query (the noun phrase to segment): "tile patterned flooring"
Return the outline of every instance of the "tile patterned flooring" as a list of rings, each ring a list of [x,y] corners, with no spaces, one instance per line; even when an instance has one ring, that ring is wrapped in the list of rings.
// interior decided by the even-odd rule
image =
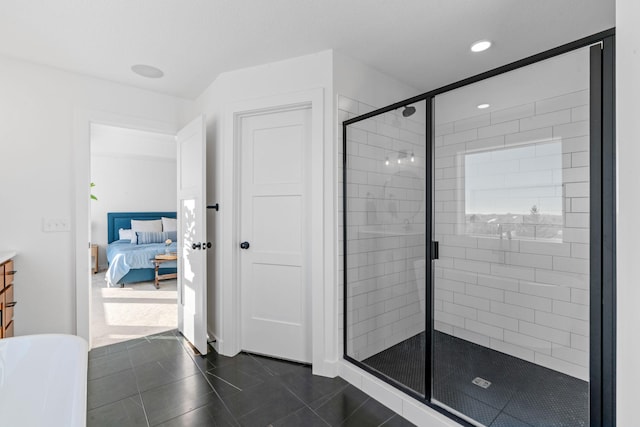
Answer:
[[[432,398],[488,426],[497,427],[565,426],[569,427],[589,425],[589,388],[587,382],[437,331],[434,335],[433,367],[434,377]],[[380,372],[421,393],[425,391],[425,338],[424,332],[363,361]],[[477,377],[489,380],[491,384],[486,390],[470,382]]]
[[[175,330],[164,333],[93,349],[89,355],[88,403],[87,426],[241,426],[304,427],[327,426],[388,427],[413,425],[361,391],[339,378],[331,379],[312,375],[309,366],[241,353],[234,357],[224,357],[212,351],[205,357],[198,356]]]

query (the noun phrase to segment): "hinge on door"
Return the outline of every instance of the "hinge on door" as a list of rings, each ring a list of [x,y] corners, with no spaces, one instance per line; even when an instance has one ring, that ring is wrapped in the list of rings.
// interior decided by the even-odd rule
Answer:
[[[437,241],[432,241],[432,260],[440,259],[439,258],[439,242]]]

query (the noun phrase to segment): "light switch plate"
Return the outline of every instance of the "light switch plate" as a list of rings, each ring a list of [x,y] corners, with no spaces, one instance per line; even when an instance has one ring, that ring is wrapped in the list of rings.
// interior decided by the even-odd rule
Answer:
[[[43,218],[43,232],[70,232],[70,220],[67,218]]]

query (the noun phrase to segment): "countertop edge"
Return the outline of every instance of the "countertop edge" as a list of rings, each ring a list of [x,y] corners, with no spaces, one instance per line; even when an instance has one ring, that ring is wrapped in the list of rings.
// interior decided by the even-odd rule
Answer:
[[[0,251],[0,264],[2,264],[11,259],[15,257],[18,254],[14,251]]]

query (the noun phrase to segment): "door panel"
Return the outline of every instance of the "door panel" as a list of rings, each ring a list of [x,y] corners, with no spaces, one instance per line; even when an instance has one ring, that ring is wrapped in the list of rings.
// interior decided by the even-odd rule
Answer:
[[[255,248],[265,252],[288,254],[292,255],[299,254],[302,249],[302,200],[301,196],[269,196],[255,197],[253,208],[257,213],[264,212],[278,212],[278,215],[255,215],[253,224],[254,236],[253,240]],[[287,229],[288,233],[283,234],[281,230]]]
[[[256,130],[254,134],[253,173],[255,183],[265,184],[274,183],[300,183],[302,176],[302,163],[298,161],[301,157],[303,147],[298,142],[302,140],[304,128],[297,126],[290,126],[268,129]],[[285,153],[285,158],[279,157]],[[288,159],[293,161],[282,161]]]
[[[293,326],[300,326],[305,321],[302,317],[303,308],[302,304],[287,305],[291,301],[302,302],[302,290],[299,285],[302,280],[301,270],[299,266],[254,263],[252,280],[261,282],[261,286],[255,286],[255,291],[251,296],[251,306],[250,317],[266,321],[287,323]],[[288,298],[281,297],[286,294]]]
[[[309,228],[307,174],[309,160],[306,155],[309,151],[311,109],[304,108],[241,118],[241,215],[240,238],[250,244],[249,248],[241,251],[242,348],[247,351],[303,362],[311,362],[309,303],[310,296],[306,242]]]
[[[205,117],[201,116],[194,120],[178,133],[177,138],[178,153],[177,157],[178,171],[178,213],[177,217],[179,258],[178,267],[178,329],[202,354],[207,354],[206,271],[206,224],[205,217],[206,171],[205,167],[206,151],[206,138]]]

